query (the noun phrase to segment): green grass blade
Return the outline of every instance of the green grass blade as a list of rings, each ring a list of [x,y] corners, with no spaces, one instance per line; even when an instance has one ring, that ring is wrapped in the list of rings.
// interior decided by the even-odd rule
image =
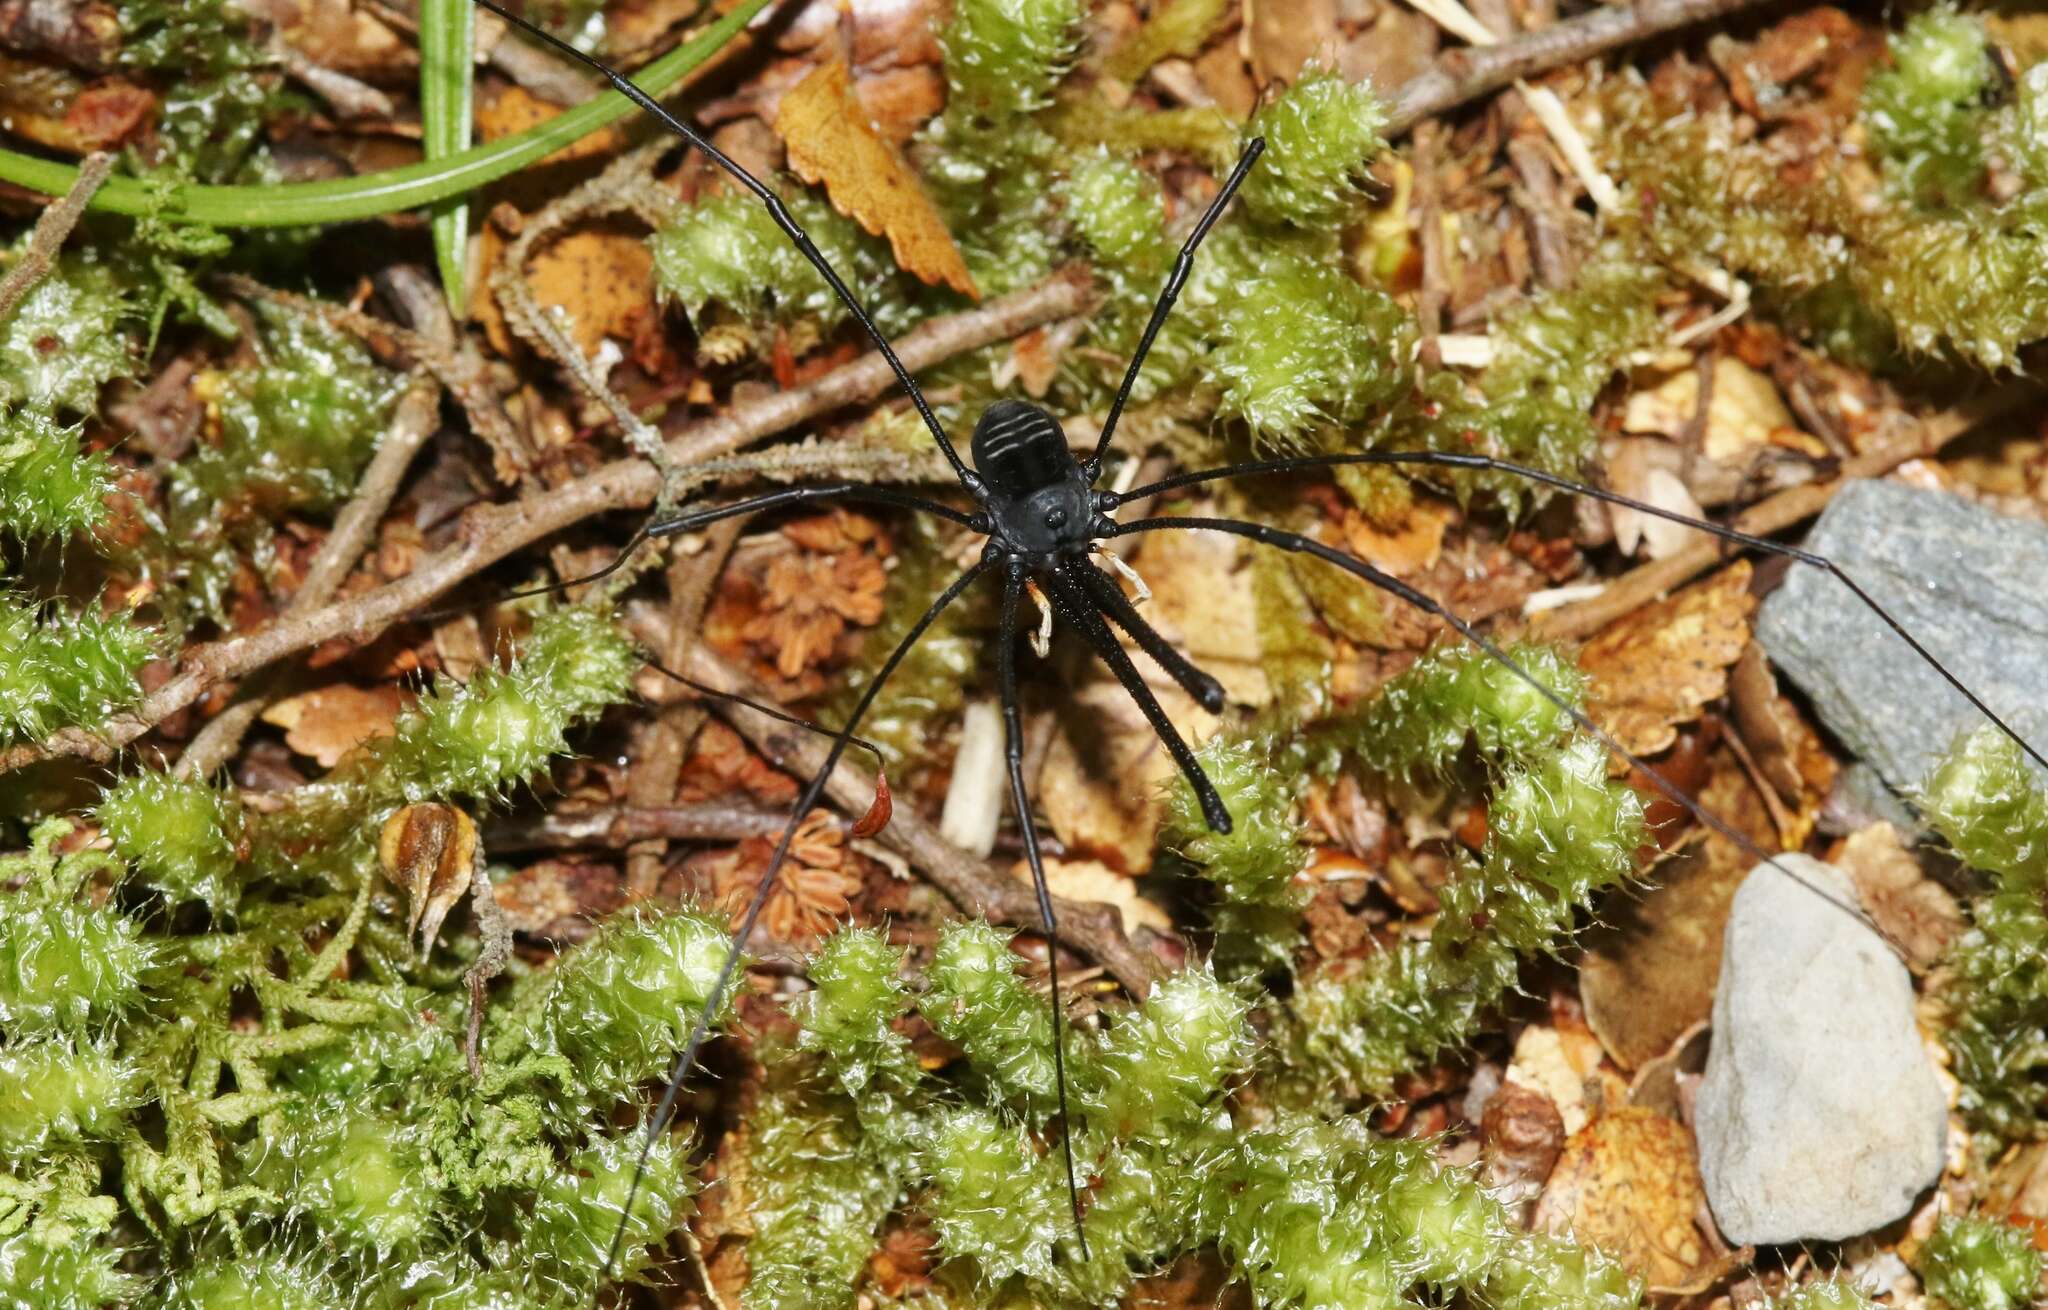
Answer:
[[[309,225],[350,221],[421,207],[464,194],[514,172],[628,115],[634,108],[622,95],[609,91],[527,131],[444,158],[359,177],[281,186],[219,186],[175,185],[161,190],[135,178],[112,178],[93,196],[92,211],[157,216],[220,228]],[[651,94],[662,94],[713,56],[771,0],[744,0],[693,39],[646,67],[636,81]],[[54,196],[64,195],[76,181],[77,168],[0,149],[0,179]]]
[[[460,154],[470,146],[473,126],[473,82],[476,8],[470,0],[421,0],[419,14],[420,90],[424,156],[430,162]],[[470,211],[466,196],[437,201],[431,209],[432,239],[445,293],[453,316],[460,321],[465,303],[464,279]]]

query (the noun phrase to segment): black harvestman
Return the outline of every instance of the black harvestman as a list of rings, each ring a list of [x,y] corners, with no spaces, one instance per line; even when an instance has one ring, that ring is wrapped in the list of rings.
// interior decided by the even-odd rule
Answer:
[[[779,229],[823,278],[888,363],[975,510],[967,512],[909,492],[860,482],[795,486],[682,514],[644,526],[606,569],[560,586],[596,580],[616,570],[645,541],[696,531],[724,519],[818,501],[860,500],[939,517],[987,537],[981,556],[946,587],[882,663],[833,740],[822,767],[808,779],[737,926],[716,984],[680,1052],[652,1118],[600,1281],[616,1263],[650,1147],[670,1121],[686,1078],[790,850],[796,827],[817,802],[881,688],[941,613],[982,576],[997,575],[1003,586],[996,659],[1008,783],[1049,949],[1052,1039],[1059,1115],[1067,1114],[1056,922],[1024,770],[1015,650],[1027,584],[1035,584],[1056,619],[1079,634],[1137,704],[1192,789],[1210,829],[1228,833],[1232,819],[1187,742],[1172,724],[1111,629],[1120,629],[1198,703],[1214,713],[1224,706],[1224,688],[1174,647],[1141,616],[1116,581],[1088,559],[1103,540],[1151,531],[1205,530],[1232,534],[1283,550],[1314,556],[1440,620],[1531,688],[1702,823],[1762,862],[1776,862],[1595,724],[1483,634],[1434,599],[1378,568],[1301,534],[1238,519],[1165,515],[1118,523],[1112,512],[1163,492],[1227,479],[1365,465],[1498,472],[1689,527],[1736,547],[1784,557],[1831,574],[1972,705],[2044,769],[2048,763],[1834,561],[1808,551],[1662,508],[1563,476],[1471,452],[1375,452],[1262,460],[1171,476],[1124,492],[1096,489],[1106,454],[1145,360],[1191,272],[1196,252],[1266,148],[1254,137],[1181,246],[1090,454],[1076,460],[1058,419],[1035,405],[1006,398],[981,414],[969,442],[974,466],[966,464],[880,328],[774,191],[617,71],[489,0],[472,2],[604,77],[613,88],[705,156],[761,202]],[[1061,1143],[1078,1250],[1087,1255],[1079,1184],[1069,1135]]]

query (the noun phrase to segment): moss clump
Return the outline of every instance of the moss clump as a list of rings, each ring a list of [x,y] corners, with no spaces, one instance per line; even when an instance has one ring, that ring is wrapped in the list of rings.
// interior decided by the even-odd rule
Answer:
[[[1950,1016],[1946,1038],[1961,1087],[1961,1109],[1973,1125],[2007,1138],[2038,1136],[2042,1131],[2043,1075],[2048,1053],[2048,964],[2041,959],[2040,943],[2048,938],[2048,917],[2042,901],[2048,890],[2048,803],[2013,742],[1989,728],[1964,736],[1926,783],[1919,801],[1928,820],[1966,863],[1990,877],[1990,887],[1971,903],[1971,926],[1950,953],[1950,981],[1942,993]]]
[[[54,1038],[16,1043],[0,1051],[0,1159],[31,1163],[53,1148],[105,1140],[119,1128],[128,1112],[142,1102],[140,1071],[117,1051],[99,1041]]]
[[[788,323],[802,318],[828,328],[846,321],[848,312],[816,269],[797,251],[753,196],[727,192],[708,197],[685,209],[650,238],[657,285],[662,295],[702,325],[705,309],[714,302],[749,319]],[[888,332],[901,332],[912,320],[906,284],[899,280],[888,247],[816,197],[797,188],[785,187],[789,208],[854,293]]]
[[[666,1064],[696,1024],[731,947],[724,926],[702,914],[634,912],[612,920],[601,933],[553,971],[531,1010],[527,1040],[533,1050],[565,1056],[588,1086],[618,1094],[665,1071]],[[719,1020],[730,1013],[731,996],[728,991]]]
[[[543,612],[509,667],[484,669],[464,685],[445,680],[398,718],[392,736],[372,743],[357,760],[344,766],[345,775],[378,801],[411,803],[460,795],[494,797],[533,778],[552,758],[566,752],[569,729],[628,697],[640,659],[633,644],[611,623],[606,612],[560,607]]]
[[[2035,1303],[2040,1297],[2043,1259],[2026,1232],[2009,1224],[1951,1215],[1943,1217],[1915,1262],[1929,1296],[1955,1310],[2012,1310]]]
[[[1382,104],[1365,83],[1351,84],[1331,73],[1304,75],[1254,115],[1244,132],[1247,138],[1261,136],[1267,140],[1267,152],[1246,181],[1240,195],[1251,216],[1259,223],[1321,229],[1344,219],[1361,199],[1367,168],[1386,147],[1378,133],[1386,120]]]
[[[537,1189],[525,1238],[530,1250],[552,1265],[565,1290],[588,1288],[596,1270],[603,1268],[617,1241],[623,1262],[614,1272],[631,1278],[688,1216],[688,1201],[696,1188],[685,1155],[673,1137],[657,1136],[640,1166],[645,1133],[633,1132],[596,1138]]]
[[[96,813],[105,832],[131,861],[145,883],[163,892],[173,903],[198,899],[218,914],[233,912],[239,895],[235,872],[245,831],[240,805],[225,792],[199,781],[179,779],[160,773],[142,773],[123,779],[104,795]]]
[[[64,427],[45,414],[26,408],[0,413],[0,529],[22,540],[92,533],[106,517],[105,499],[113,490],[111,467],[104,454],[79,450],[79,426]]]
[[[158,635],[117,616],[105,617],[95,614],[41,616],[35,606],[9,592],[0,589],[0,743],[40,739],[63,727],[100,727],[112,713],[141,699],[138,673],[157,647]]]
[[[1233,822],[1232,832],[1219,835],[1208,828],[1190,787],[1178,779],[1170,789],[1162,843],[1196,866],[1216,892],[1209,919],[1217,935],[1217,956],[1224,964],[1260,969],[1287,965],[1300,935],[1299,917],[1312,893],[1301,877],[1309,855],[1294,815],[1295,789],[1254,747],[1219,735],[1197,751],[1201,767],[1218,791]]]
[[[940,37],[948,89],[948,116],[957,120],[999,121],[1043,107],[1074,54],[1082,8],[1076,0],[960,0]]]
[[[1998,77],[1983,22],[1948,5],[1937,5],[1912,15],[1888,43],[1892,66],[1873,75],[1865,85],[1861,112],[1873,151],[1883,162],[1886,179],[1899,194],[1921,204],[1967,203],[1981,194],[1985,172],[1986,95]]]
[[[136,321],[135,303],[112,265],[86,254],[67,254],[59,258],[54,269],[33,286],[0,324],[0,409],[22,406],[48,416],[96,414],[100,392],[107,382],[133,373],[136,364],[135,341],[126,329]]]
[[[20,856],[0,858],[0,885],[21,883],[20,891],[5,900],[0,917],[0,1031],[14,1039],[43,1037],[60,1032],[76,1036],[128,1013],[142,1000],[144,979],[156,957],[156,948],[142,939],[138,923],[111,907],[80,899],[88,878],[114,870],[109,860],[85,850],[59,858],[53,848],[73,830],[68,820],[54,819],[37,826],[30,851]]]

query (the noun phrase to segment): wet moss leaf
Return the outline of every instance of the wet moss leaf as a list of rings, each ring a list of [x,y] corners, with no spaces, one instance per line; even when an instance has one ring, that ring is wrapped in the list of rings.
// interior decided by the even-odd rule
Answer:
[[[266,708],[260,716],[264,722],[285,729],[286,744],[294,751],[313,758],[324,768],[333,768],[347,752],[370,738],[390,735],[396,717],[410,700],[398,687],[386,685],[365,689],[341,683],[280,700]]]
[[[823,184],[834,206],[874,234],[888,237],[898,264],[928,284],[942,284],[976,300],[980,296],[958,248],[929,197],[900,154],[880,136],[854,91],[850,73],[844,61],[835,59],[819,67],[782,100],[774,125],[786,144],[792,168],[808,182]]]
[[[1706,1204],[1692,1135],[1682,1124],[1654,1111],[1625,1106],[1602,1115],[1568,1139],[1535,1210],[1534,1228],[1568,1235],[1601,1249],[1659,1291],[1700,1290],[1703,1279],[1718,1273],[1721,1264],[1695,1222]]]
[[[1591,717],[1631,752],[1649,756],[1667,748],[1676,737],[1677,726],[1695,720],[1703,707],[1726,691],[1729,670],[1748,644],[1755,601],[1747,589],[1752,571],[1747,561],[1738,561],[1707,580],[1639,610],[1600,631],[1580,653],[1579,665],[1590,677],[1588,709]]]

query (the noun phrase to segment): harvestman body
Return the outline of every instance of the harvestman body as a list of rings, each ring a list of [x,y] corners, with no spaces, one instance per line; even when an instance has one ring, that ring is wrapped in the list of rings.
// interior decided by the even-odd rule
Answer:
[[[1026,582],[1036,585],[1057,617],[1090,645],[1136,702],[1190,784],[1210,829],[1228,833],[1232,818],[1192,751],[1170,722],[1111,629],[1120,628],[1205,709],[1222,710],[1224,690],[1145,622],[1114,580],[1087,559],[1103,539],[1159,530],[1212,530],[1315,556],[1443,621],[1650,780],[1660,792],[1761,863],[1774,860],[1602,730],[1463,619],[1406,583],[1311,538],[1240,519],[1160,515],[1120,524],[1110,516],[1118,507],[1174,489],[1231,478],[1367,465],[1499,472],[1687,526],[1739,547],[1790,558],[1832,574],[1975,707],[2045,769],[2046,760],[1832,561],[1811,552],[1677,513],[1568,478],[1478,454],[1378,452],[1258,461],[1173,476],[1121,493],[1095,488],[1105,454],[1150,349],[1189,275],[1196,251],[1266,146],[1254,137],[1180,249],[1089,458],[1075,459],[1059,421],[1036,405],[999,400],[980,417],[970,443],[975,467],[967,467],[886,338],[775,193],[616,71],[501,8],[497,0],[473,1],[606,78],[614,88],[713,161],[764,204],[772,218],[851,312],[892,369],[975,509],[969,513],[906,491],[856,482],[798,486],[688,513],[643,527],[611,565],[581,582],[610,574],[644,541],[693,531],[720,520],[815,500],[864,500],[937,516],[988,537],[982,556],[943,591],[881,666],[833,741],[822,768],[807,781],[754,895],[744,910],[714,989],[682,1049],[654,1114],[602,1276],[615,1264],[651,1145],[672,1117],[679,1093],[789,852],[796,825],[812,809],[880,690],[939,614],[985,573],[1002,576],[1003,598],[996,655],[1010,790],[1050,949],[1052,1032],[1060,1118],[1067,1116],[1055,921],[1023,768],[1015,654]],[[1087,1250],[1071,1139],[1061,1137],[1079,1251]]]

